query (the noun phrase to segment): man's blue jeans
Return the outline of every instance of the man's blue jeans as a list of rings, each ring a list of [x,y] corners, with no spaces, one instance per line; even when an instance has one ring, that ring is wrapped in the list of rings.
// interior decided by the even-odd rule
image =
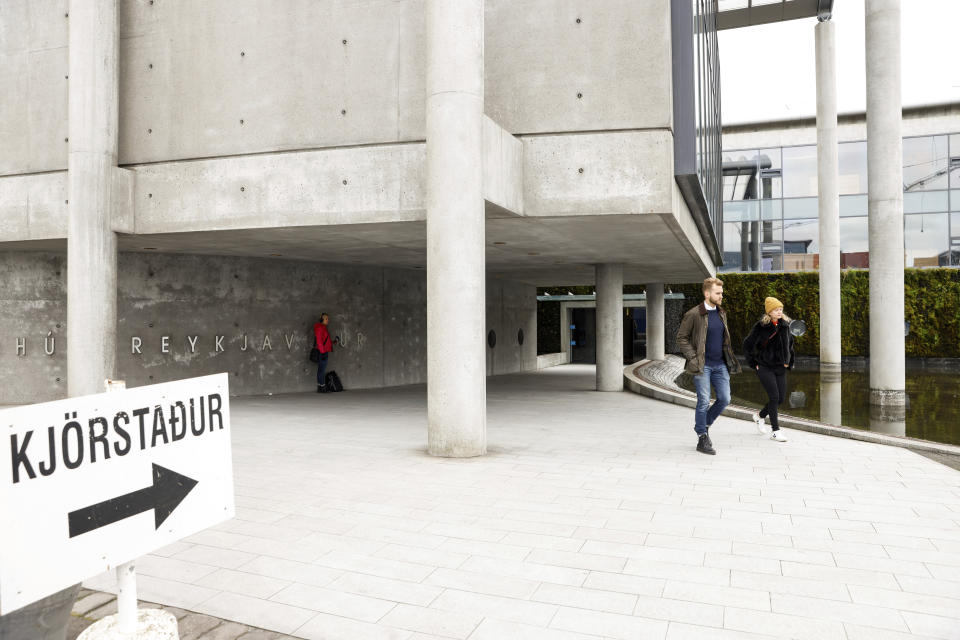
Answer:
[[[325,385],[325,373],[327,365],[329,353],[320,353],[320,359],[318,363],[317,378],[317,384],[321,386]]]
[[[694,382],[697,392],[697,405],[695,413],[695,430],[698,435],[707,434],[707,427],[711,425],[730,402],[730,381],[729,372],[725,364],[717,366],[705,365],[703,373],[694,377]],[[710,406],[711,390],[711,384],[716,393],[716,401]]]

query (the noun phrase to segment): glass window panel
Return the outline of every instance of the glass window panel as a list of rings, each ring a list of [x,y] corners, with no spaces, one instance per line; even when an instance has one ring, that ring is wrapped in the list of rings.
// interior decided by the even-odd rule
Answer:
[[[960,266],[960,213],[950,213],[951,237],[950,243],[952,260],[952,266]]]
[[[926,136],[924,137],[903,139],[903,179],[905,192],[944,189],[949,187],[946,172],[948,161],[947,136]]]
[[[782,217],[783,209],[783,201],[778,199],[774,200],[761,200],[760,203],[761,218],[764,220],[778,220]]]
[[[760,190],[759,197],[765,199],[782,197],[782,177],[781,148],[760,149],[758,153],[758,166],[760,170]]]
[[[947,214],[922,214],[905,217],[904,232],[904,239],[906,258],[906,267],[932,267],[949,265],[949,247],[950,243]]]
[[[948,210],[948,196],[946,191],[936,191],[934,192],[921,192],[903,193],[903,200],[904,213],[910,214],[928,212],[944,212]]]
[[[868,195],[849,195],[847,196],[840,196],[839,203],[840,217],[868,216]]]
[[[793,198],[783,200],[783,210],[784,218],[789,219],[809,218],[818,216],[818,198]]]
[[[760,257],[761,255],[760,268],[761,271],[779,271],[783,269],[783,251],[782,247],[783,231],[782,223],[779,219],[775,221],[762,221],[759,223]]]
[[[852,217],[848,218],[841,218],[839,222],[840,230],[841,268],[865,268],[869,266],[868,255],[868,229],[866,217]]]
[[[804,146],[802,147],[784,147],[782,153],[783,197],[805,197],[817,195],[817,179],[816,146]]]
[[[783,235],[783,270],[788,271],[803,271],[816,270],[819,265],[819,248],[818,244],[819,226],[817,219],[803,219],[801,220],[788,220],[784,222]]]
[[[949,146],[950,158],[949,168],[950,182],[950,188],[960,188],[960,134],[955,134],[950,136]]]
[[[733,202],[725,202],[723,205],[723,218],[724,222],[734,222],[759,219],[758,201],[735,201]]]
[[[782,223],[778,221],[733,222],[724,224],[724,270],[761,271],[780,270],[782,266]]]
[[[960,211],[960,190],[952,190],[950,193],[950,199],[951,211]]]
[[[838,186],[840,195],[862,194],[868,192],[867,169],[867,152],[866,141],[842,143],[838,145]]]
[[[727,201],[749,199],[755,199],[757,195],[756,170],[757,150],[735,150],[722,153],[724,192],[723,199]],[[749,186],[750,193],[746,192]]]
[[[720,269],[721,272],[740,271],[743,267],[741,260],[742,252],[741,239],[744,234],[749,238],[749,222],[742,223],[738,222],[731,223],[726,221],[723,226],[723,264]]]

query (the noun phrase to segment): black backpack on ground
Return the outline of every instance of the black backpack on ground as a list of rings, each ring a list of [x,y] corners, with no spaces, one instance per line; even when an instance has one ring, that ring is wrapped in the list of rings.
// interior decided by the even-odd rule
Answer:
[[[344,390],[341,380],[335,371],[330,371],[326,373],[325,380],[325,386],[328,392],[340,392]]]

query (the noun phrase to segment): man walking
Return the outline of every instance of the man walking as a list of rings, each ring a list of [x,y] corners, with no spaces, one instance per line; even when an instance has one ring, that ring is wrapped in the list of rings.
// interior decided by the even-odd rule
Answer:
[[[686,312],[681,322],[677,336],[677,345],[686,360],[685,371],[694,374],[694,381],[697,392],[697,406],[695,412],[695,431],[698,436],[697,451],[711,455],[717,454],[709,437],[709,428],[730,401],[730,373],[740,373],[741,367],[732,349],[725,311],[721,306],[723,295],[723,281],[712,277],[704,280],[702,287],[704,299],[702,303]],[[716,393],[716,401],[710,406],[711,385]]]

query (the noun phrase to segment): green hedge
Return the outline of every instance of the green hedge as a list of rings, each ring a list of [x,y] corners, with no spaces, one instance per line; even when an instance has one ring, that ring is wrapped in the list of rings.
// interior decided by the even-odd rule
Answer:
[[[796,272],[791,273],[735,273],[719,274],[724,283],[724,306],[727,310],[734,347],[738,351],[743,338],[763,312],[763,300],[768,296],[774,296],[783,302],[787,316],[804,320],[807,325],[807,333],[796,340],[797,355],[819,356],[819,274],[815,272]],[[905,319],[912,325],[905,343],[907,357],[960,357],[960,269],[904,269]],[[846,356],[865,356],[869,354],[869,270],[846,270],[841,273],[842,354]],[[686,289],[691,285],[673,285],[674,292],[681,288],[690,296]],[[700,285],[693,285],[695,293]]]
[[[819,356],[819,272],[794,272],[789,273],[731,273],[719,274],[724,283],[724,306],[727,310],[735,350],[739,352],[742,339],[763,312],[763,300],[768,296],[773,296],[784,302],[786,315],[807,322],[807,333],[796,340],[797,355]],[[905,320],[911,323],[910,333],[905,340],[906,357],[960,357],[960,269],[904,269]],[[846,356],[867,356],[869,352],[869,270],[843,270],[841,274],[842,354]],[[538,303],[538,346],[559,349],[559,303]],[[685,294],[691,305],[702,299],[700,283],[667,285],[671,292]],[[595,290],[592,286],[538,288],[538,294],[590,294]],[[623,293],[643,293],[644,285],[626,285]]]

